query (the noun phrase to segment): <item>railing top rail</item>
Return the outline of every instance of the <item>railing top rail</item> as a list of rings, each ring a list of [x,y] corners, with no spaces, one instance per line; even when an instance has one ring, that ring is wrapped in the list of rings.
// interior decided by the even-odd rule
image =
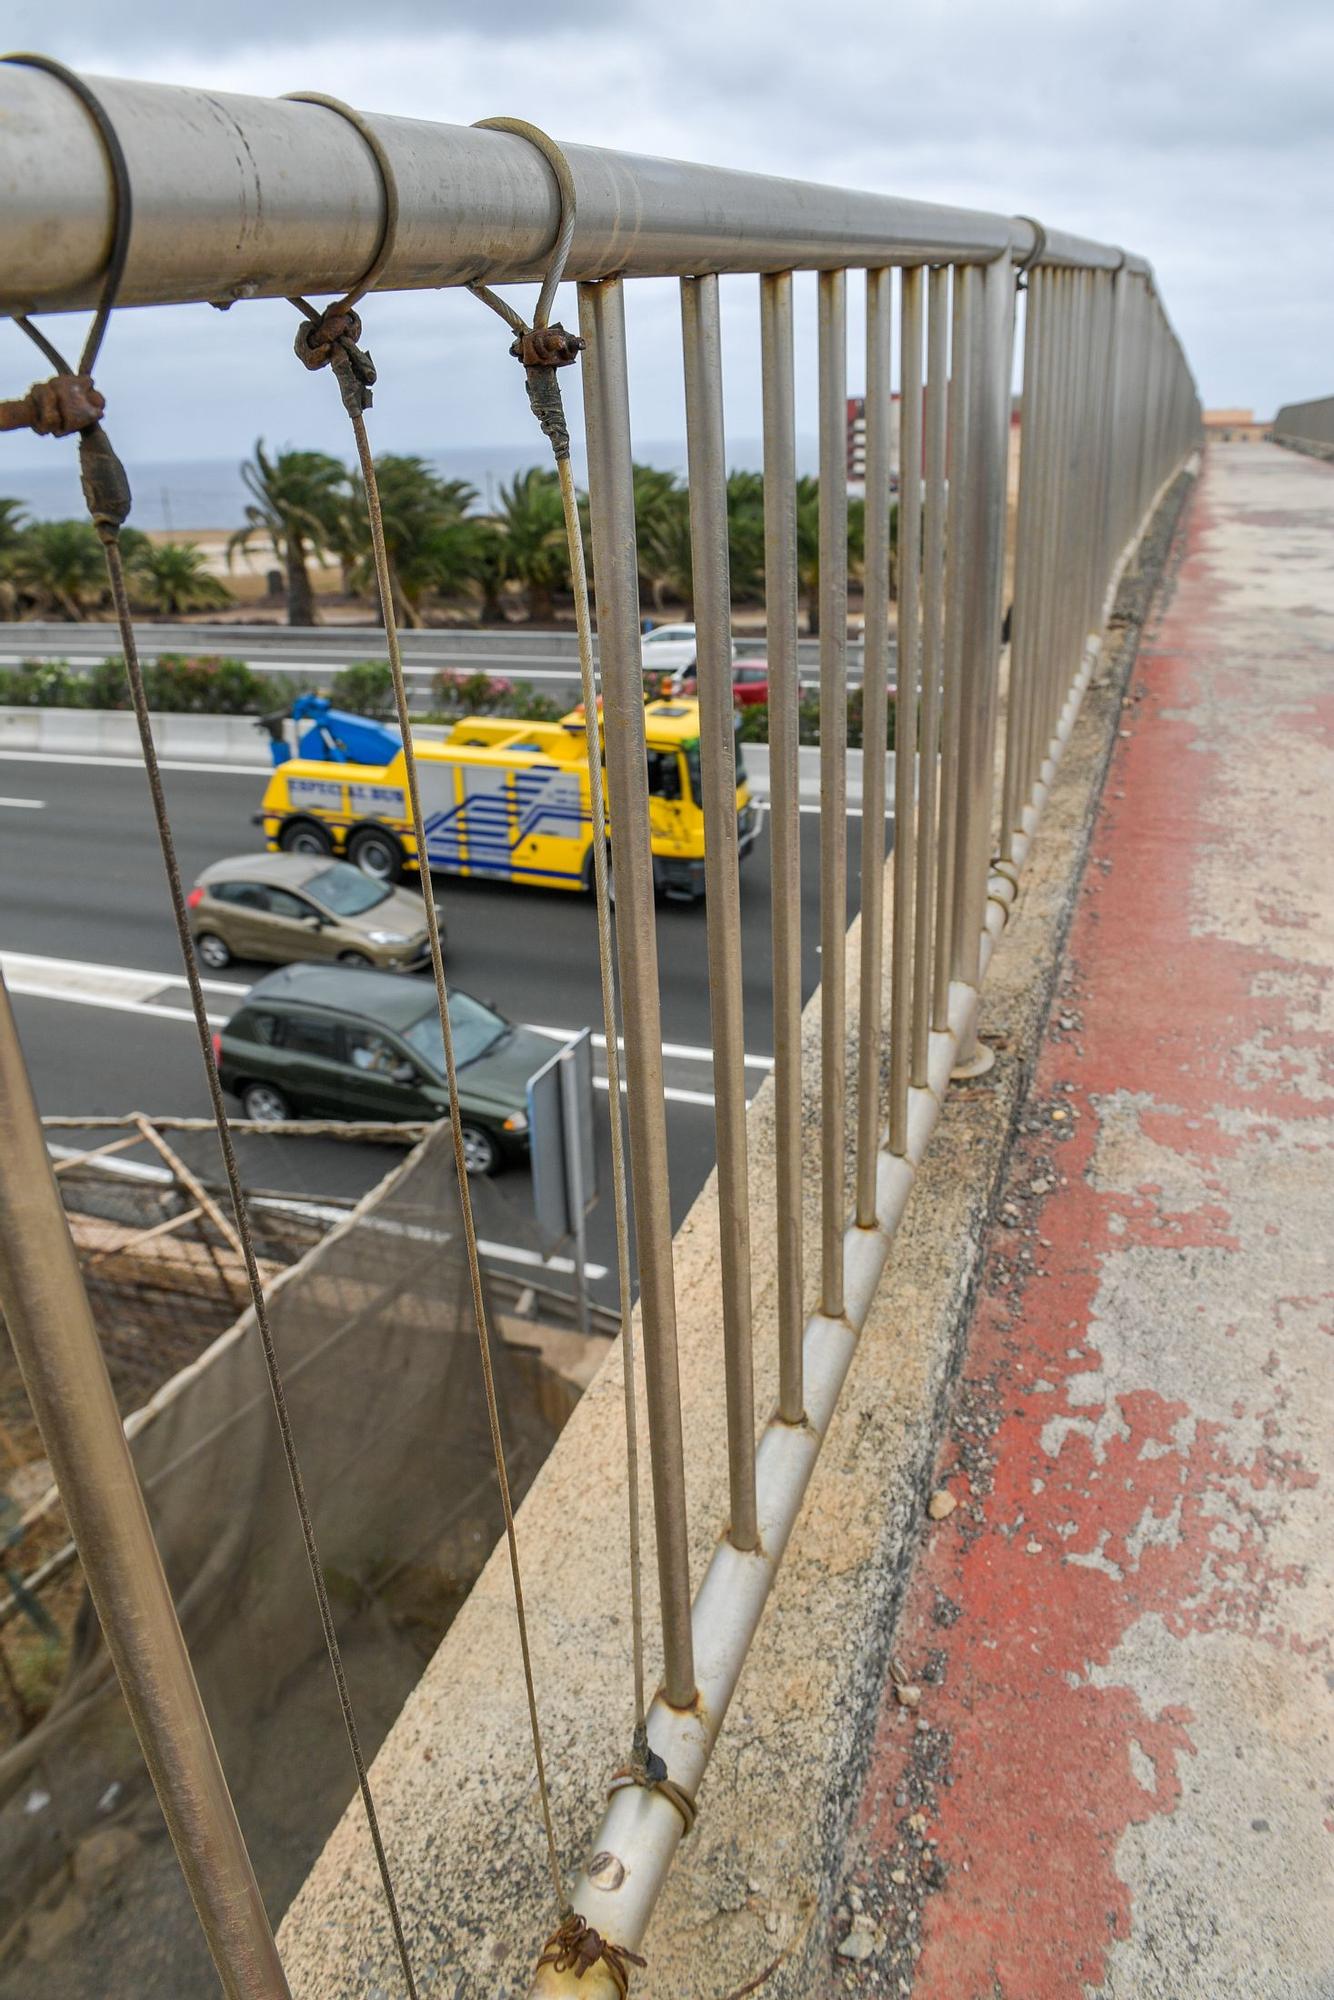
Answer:
[[[381,226],[381,181],[371,152],[346,119],[312,104],[116,79],[96,79],[96,89],[122,140],[134,189],[134,228],[119,301],[142,305],[342,291],[355,282],[375,252]],[[566,277],[671,276],[828,268],[1031,256],[1038,238],[1026,219],[572,144],[566,149],[578,190],[577,219]],[[378,284],[388,290],[539,279],[560,222],[554,176],[530,143],[506,133],[378,115],[370,120],[393,161],[402,208],[393,254]],[[85,109],[57,78],[30,68],[0,63],[0,313],[71,310],[93,305],[112,232],[112,188],[103,149]],[[1111,271],[1124,266],[1151,279],[1149,265],[1115,248],[1049,229],[1042,261]]]

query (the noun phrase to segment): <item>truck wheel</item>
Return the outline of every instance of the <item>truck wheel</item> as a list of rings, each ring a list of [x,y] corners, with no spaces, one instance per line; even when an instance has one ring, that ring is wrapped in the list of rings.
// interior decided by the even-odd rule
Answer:
[[[332,840],[326,829],[317,822],[305,819],[289,821],[280,831],[278,845],[284,852],[316,856],[326,856],[332,852]]]
[[[402,846],[394,835],[379,827],[370,826],[357,829],[349,838],[346,851],[348,860],[372,878],[388,883],[397,882],[402,871],[404,858]]]

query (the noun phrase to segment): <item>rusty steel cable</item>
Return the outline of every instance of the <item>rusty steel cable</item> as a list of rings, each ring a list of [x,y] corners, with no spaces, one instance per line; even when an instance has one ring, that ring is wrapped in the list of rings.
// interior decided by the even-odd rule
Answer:
[[[187,909],[139,658],[119,541],[120,529],[130,510],[129,483],[98,421],[78,430],[84,495],[102,546],[169,895],[213,1117],[282,1448],[339,1705],[409,1998],[418,2000],[418,1992],[337,1635],[268,1310],[212,1040],[212,1031],[190,934]],[[127,164],[115,129],[84,80],[51,59],[25,56],[11,59],[44,69],[66,82],[93,115],[105,148],[113,180],[116,214],[112,250],[95,317],[84,346],[77,375],[90,378],[114,304],[124,267],[132,218],[132,193]],[[25,317],[16,322],[65,375],[72,373],[57,350]]]
[[[320,97],[317,102],[349,120],[370,145],[384,184],[386,222],[371,270],[350,293],[319,316],[304,298],[291,300],[305,316],[296,341],[297,356],[311,369],[330,365],[352,426],[365,494],[375,573],[403,749],[405,778],[423,898],[434,987],[444,1052],[450,1124],[463,1230],[493,1456],[503,1512],[530,1727],[551,1880],[560,1921],[571,1915],[558,1854],[532,1663],[516,1526],[496,1392],[489,1326],[465,1155],[454,1043],[437,910],[431,890],[427,841],[376,470],[364,416],[376,377],[370,357],[357,346],[361,323],[353,308],[390,252],[397,199],[392,164],[358,112],[335,99]]]
[[[524,364],[530,407],[551,445],[560,488],[577,631],[592,830],[592,854],[601,995],[606,1050],[626,1438],[633,1693],[632,1769],[639,1784],[666,1779],[666,1768],[648,1747],[644,1657],[637,1391],[625,1157],[625,1109],[620,1070],[617,986],[611,928],[611,901],[602,764],[601,727],[593,653],[590,599],[583,538],[557,369],[574,361],[584,343],[549,322],[573,237],[576,214],[576,195],[572,172],[561,148],[537,127],[523,120],[500,117],[479,121],[479,128],[504,131],[525,139],[540,152],[555,176],[561,204],[561,221],[530,329],[516,310],[490,288],[476,283],[469,288],[517,334],[510,351]]]

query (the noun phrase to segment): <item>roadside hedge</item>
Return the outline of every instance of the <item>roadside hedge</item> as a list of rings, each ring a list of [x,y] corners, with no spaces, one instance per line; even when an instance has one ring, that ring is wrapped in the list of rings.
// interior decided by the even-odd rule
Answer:
[[[143,679],[150,709],[174,713],[235,715],[258,714],[283,704],[287,691],[269,678],[261,678],[242,660],[228,657],[169,654],[143,664]],[[21,662],[17,668],[0,670],[0,705],[101,710],[129,708],[131,704],[123,661],[119,656],[106,658],[87,672],[73,668],[67,660]]]
[[[818,693],[812,690],[801,694],[798,711],[799,742],[804,745],[817,745],[820,740],[820,705]],[[767,704],[750,704],[739,710],[741,718],[741,741],[766,744],[769,740],[769,713]],[[860,687],[850,691],[847,700],[847,744],[849,749],[864,748],[863,695]],[[895,741],[896,704],[891,700],[888,707],[886,739],[886,749],[893,749]]]
[[[274,677],[257,675],[243,660],[221,656],[169,654],[144,664],[144,681],[150,709],[169,713],[255,715],[287,706],[293,690]],[[47,707],[99,710],[129,708],[130,702],[122,659],[113,655],[87,671],[75,670],[67,660],[24,661],[14,669],[0,669],[0,706]],[[524,683],[485,675],[445,672],[433,678],[430,708],[414,720],[451,723],[469,714],[503,714],[524,721],[555,721],[566,712],[564,704]],[[391,674],[387,660],[353,662],[334,677],[329,693],[336,706],[380,720],[393,719],[394,705]],[[766,703],[740,708],[742,742],[768,742],[769,717]],[[818,693],[804,692],[799,704],[799,741],[812,746],[820,741]],[[856,688],[847,697],[848,748],[863,748],[863,690]],[[894,746],[895,707],[889,704],[886,748]]]

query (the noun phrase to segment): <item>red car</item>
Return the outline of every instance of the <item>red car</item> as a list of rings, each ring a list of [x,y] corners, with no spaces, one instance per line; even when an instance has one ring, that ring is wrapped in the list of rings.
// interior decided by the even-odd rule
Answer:
[[[738,708],[768,703],[768,670],[766,661],[752,658],[735,663],[733,669],[733,699]]]
[[[768,673],[766,661],[752,658],[733,663],[733,698],[736,706],[745,707],[768,703]],[[696,670],[693,663],[673,676],[664,678],[663,693],[669,697],[673,695],[695,697],[699,694]]]

